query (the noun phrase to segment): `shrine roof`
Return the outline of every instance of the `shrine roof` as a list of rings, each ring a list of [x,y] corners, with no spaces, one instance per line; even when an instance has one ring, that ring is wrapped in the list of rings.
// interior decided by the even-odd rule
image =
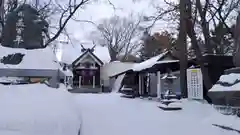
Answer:
[[[135,64],[132,69],[134,71],[139,71],[150,68],[156,64],[157,64],[160,59],[162,59],[165,55],[169,53],[169,51],[164,51],[164,52],[156,56],[144,61],[140,63]]]
[[[67,45],[63,45],[61,48],[60,54],[58,55],[61,55],[59,61],[63,63],[69,64],[69,65],[71,64],[78,58],[86,52],[81,52],[81,48],[77,46],[68,45],[67,43]],[[108,47],[96,46],[93,53],[95,56],[105,64],[105,63],[109,63],[110,61],[110,56],[108,51]],[[88,47],[91,48],[91,47],[92,46]]]

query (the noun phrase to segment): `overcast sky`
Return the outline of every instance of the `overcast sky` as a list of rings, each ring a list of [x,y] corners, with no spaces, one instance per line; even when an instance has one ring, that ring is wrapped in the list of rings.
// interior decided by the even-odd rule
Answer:
[[[75,17],[76,18],[80,20],[87,20],[92,21],[98,24],[100,20],[105,18],[109,18],[114,15],[124,16],[128,16],[129,14],[133,14],[138,15],[136,14],[147,15],[154,15],[156,12],[156,8],[155,10],[154,5],[158,4],[164,7],[164,0],[137,0],[137,2],[133,2],[132,0],[110,0],[111,2],[117,10],[114,10],[113,5],[109,4],[107,0],[98,0],[98,2],[89,4],[83,9],[80,9],[77,13]],[[75,57],[80,54],[79,53],[81,46],[78,44],[83,43],[87,43],[84,45],[88,46],[88,42],[92,47],[91,43],[92,43],[90,38],[89,40],[89,34],[96,28],[93,24],[87,23],[82,23],[71,20],[68,24],[67,26],[67,30],[70,35],[71,38],[73,39],[75,48],[72,48],[72,46],[64,46],[58,54],[58,55],[62,55],[64,52],[64,55],[69,55],[65,57],[71,57],[72,53]],[[168,24],[165,22],[159,22],[154,28],[154,32],[160,31],[166,29],[168,29]],[[64,40],[63,36],[58,40]]]
[[[127,16],[132,13],[137,14],[149,15],[153,15],[156,11],[156,10],[153,6],[153,0],[138,0],[138,2],[134,2],[131,0],[111,0],[112,4],[118,9],[114,10],[112,6],[106,1],[108,0],[100,0],[100,1],[93,4],[91,4],[87,5],[84,9],[79,10],[79,11],[76,15],[77,18],[81,20],[89,20],[94,22],[97,24],[101,19],[108,18],[116,14],[116,15],[123,16]],[[89,40],[87,36],[88,36],[91,31],[95,29],[95,26],[89,23],[81,23],[73,21],[69,21],[67,28],[70,33],[71,33],[72,37],[76,38],[76,39],[84,41]],[[156,27],[155,26],[155,31],[159,31],[167,27],[167,24],[162,23]],[[159,2],[156,3],[165,6],[163,0],[154,0]]]

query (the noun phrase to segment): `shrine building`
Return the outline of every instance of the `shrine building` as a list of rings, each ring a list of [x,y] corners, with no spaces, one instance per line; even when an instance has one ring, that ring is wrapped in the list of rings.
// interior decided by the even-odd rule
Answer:
[[[74,48],[68,49],[72,46],[64,45],[62,51],[63,49],[62,55],[61,62],[66,64],[69,67],[73,74],[72,80],[71,83],[72,87],[71,91],[80,93],[85,92],[90,93],[95,92],[101,92],[103,89],[102,87],[106,87],[106,85],[104,85],[104,80],[103,76],[104,76],[101,72],[101,70],[102,66],[110,61],[110,58],[108,50],[106,47],[98,46],[94,46],[90,48],[86,48],[82,47],[81,49]],[[107,90],[108,92],[108,88],[104,88]]]

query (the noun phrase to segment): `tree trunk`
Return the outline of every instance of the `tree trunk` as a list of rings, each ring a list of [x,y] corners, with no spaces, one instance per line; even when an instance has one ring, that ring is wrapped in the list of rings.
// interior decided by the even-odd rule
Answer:
[[[5,10],[4,7],[4,3],[5,1],[4,0],[0,0],[0,23],[3,30],[4,24],[4,14]]]
[[[115,57],[111,57],[111,58],[110,62],[117,61],[117,58]]]
[[[113,48],[109,47],[109,52],[111,60],[110,59],[111,62],[116,61],[117,61],[117,54]]]
[[[234,32],[234,51],[233,60],[234,64],[236,67],[240,67],[240,13],[237,18],[236,24]]]
[[[206,19],[206,11],[205,7],[203,8],[201,4],[201,0],[196,0],[196,8],[197,8],[200,15],[201,21],[201,25],[203,34],[205,41],[204,48],[204,52],[208,54],[213,54],[212,44],[211,43],[211,39],[209,31],[209,24]],[[206,1],[207,3],[204,4],[208,5],[208,2]],[[189,4],[190,5],[191,5],[190,1]]]
[[[187,78],[186,74],[187,74],[186,70],[187,68],[187,52],[186,35],[186,29],[185,14],[186,0],[180,0],[180,28],[178,44],[180,51],[180,84],[182,96],[183,98],[187,98]]]
[[[191,19],[187,19],[186,23],[188,27],[187,26],[187,31],[188,35],[191,39],[191,43],[194,50],[195,51],[198,63],[200,66],[203,76],[203,80],[204,80],[203,82],[206,89],[209,90],[212,86],[213,85],[208,73],[208,71],[205,67],[204,64],[204,60],[200,49],[198,45],[196,34],[194,30],[194,27],[192,22]]]
[[[196,35],[192,35],[192,34],[188,32],[189,36],[191,39],[191,43],[196,54],[197,60],[197,62],[200,66],[203,77],[203,82],[206,89],[209,90],[212,86],[213,85],[211,80],[209,76],[208,69],[206,68],[204,64],[204,60],[199,47],[196,39]],[[190,27],[189,29],[191,29]]]
[[[208,70],[209,69],[205,68],[204,61],[201,50],[200,49],[198,43],[196,34],[194,29],[194,25],[192,21],[192,17],[191,8],[187,8],[186,15],[186,25],[188,26],[187,29],[187,33],[188,35],[191,39],[191,43],[194,50],[195,51],[198,63],[200,66],[203,77],[203,82],[206,89],[207,90],[209,90],[212,86],[213,85],[211,80],[209,76]],[[204,97],[207,101],[208,99],[207,92],[208,91],[204,92]],[[191,2],[192,1],[188,0],[187,5],[188,7],[191,6]]]

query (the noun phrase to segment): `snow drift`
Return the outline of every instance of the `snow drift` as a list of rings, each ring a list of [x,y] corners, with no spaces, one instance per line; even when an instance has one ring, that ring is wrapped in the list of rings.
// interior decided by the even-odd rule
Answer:
[[[30,85],[7,85],[9,86],[0,85],[0,111],[1,109],[0,118],[0,134],[3,135],[77,135],[80,128],[81,123],[80,112],[77,108],[71,94],[66,91],[64,85],[57,89],[50,88],[43,84],[32,84]]]
[[[183,109],[179,111],[166,112],[158,108],[159,103],[152,100],[153,101],[146,100],[121,98],[120,94],[114,93],[108,94],[82,94],[74,95],[77,101],[82,110],[83,119],[83,123],[82,133],[85,135],[194,135],[239,135],[239,133],[232,131],[226,130],[212,125],[216,124],[233,128],[240,131],[240,119],[233,116],[225,116],[221,114],[210,105],[206,103],[202,103],[197,101],[187,100],[181,100],[181,106]]]
[[[23,69],[59,69],[60,67],[60,66],[57,61],[57,59],[53,51],[50,47],[48,47],[41,49],[34,49],[30,50],[19,48],[12,48],[4,47],[0,45],[0,59],[9,55],[16,54],[20,53],[20,54],[24,55],[21,62],[20,63],[15,65],[7,64],[0,63],[0,68],[4,68]]]

